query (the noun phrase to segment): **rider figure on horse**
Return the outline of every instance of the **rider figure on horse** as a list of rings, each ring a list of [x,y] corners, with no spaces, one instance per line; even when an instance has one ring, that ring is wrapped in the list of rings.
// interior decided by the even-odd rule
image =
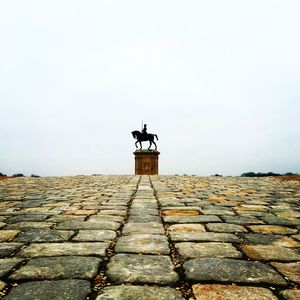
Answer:
[[[142,129],[142,133],[145,137],[147,134],[147,124],[144,124],[144,128]]]

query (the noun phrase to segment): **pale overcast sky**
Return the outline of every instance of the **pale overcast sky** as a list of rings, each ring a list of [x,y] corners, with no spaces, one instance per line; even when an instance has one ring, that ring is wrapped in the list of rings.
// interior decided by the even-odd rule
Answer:
[[[142,119],[148,126],[148,132],[159,135],[158,148],[161,153],[159,166],[161,174],[186,174],[209,175],[217,173],[225,175],[238,175],[247,171],[300,172],[300,38],[300,0],[252,0],[140,1],[118,1],[11,0],[0,2],[0,172],[10,175],[17,173],[46,175],[109,174],[134,174],[134,141],[130,131],[141,128]]]

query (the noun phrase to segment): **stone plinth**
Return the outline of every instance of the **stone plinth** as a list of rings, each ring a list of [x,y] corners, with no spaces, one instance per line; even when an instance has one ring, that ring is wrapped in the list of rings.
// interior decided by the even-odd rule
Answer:
[[[135,158],[135,175],[158,175],[158,157],[160,153],[156,150],[137,150],[134,152]]]

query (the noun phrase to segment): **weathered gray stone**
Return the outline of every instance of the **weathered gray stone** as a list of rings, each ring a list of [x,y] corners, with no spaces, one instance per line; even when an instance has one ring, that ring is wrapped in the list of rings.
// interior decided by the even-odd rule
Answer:
[[[158,211],[155,207],[155,209],[148,208],[150,209],[136,208],[131,208],[129,211],[129,215],[138,215],[142,214],[151,215],[155,215],[157,216],[158,215]]]
[[[128,219],[128,222],[143,222],[141,223],[150,222],[154,222],[161,223],[161,220],[159,216],[151,215],[130,215]]]
[[[223,216],[224,221],[227,223],[229,223],[241,225],[260,224],[264,224],[264,222],[254,217],[234,216]]]
[[[192,258],[213,257],[226,258],[224,257],[231,258],[239,258],[242,256],[240,252],[235,249],[231,244],[225,243],[217,243],[213,242],[209,243],[199,243],[184,242],[180,243],[176,243],[175,246],[181,256],[185,259]]]
[[[250,300],[277,300],[278,298],[269,290],[265,288],[257,287],[242,286],[232,285],[208,284],[198,284],[192,286],[194,294],[197,300],[243,300],[241,299]]]
[[[229,233],[221,233],[205,232],[201,233],[189,232],[186,233],[182,232],[183,233],[169,232],[172,241],[199,241],[220,242],[231,242],[236,243],[240,242],[240,239],[234,235]]]
[[[247,231],[243,226],[234,224],[222,223],[210,223],[206,225],[208,230],[210,231],[217,232],[226,232],[230,233],[241,232],[247,232]]]
[[[76,300],[84,300],[91,291],[90,282],[85,280],[67,279],[68,280],[52,281],[36,281],[32,282],[22,283],[15,287],[10,291],[8,295],[3,298],[5,300],[31,300],[35,299],[42,300],[50,300],[48,299],[63,300],[69,299]]]
[[[49,228],[54,225],[54,223],[48,222],[15,222],[17,223],[8,224],[6,227],[6,229],[10,229],[25,230],[36,228]]]
[[[59,224],[54,229],[71,230],[81,229],[86,230],[117,230],[120,226],[120,224],[116,222],[110,221],[104,221],[102,220],[98,222],[90,221],[69,221],[63,222]]]
[[[168,254],[170,251],[168,242],[167,237],[163,235],[141,234],[133,234],[128,236],[123,236],[118,239],[115,249],[116,252],[131,253],[156,254]]]
[[[123,210],[117,209],[119,210],[114,209],[116,210],[100,210],[97,215],[101,217],[103,214],[103,216],[110,215],[119,216],[123,216],[123,217],[127,215],[126,206]]]
[[[106,215],[101,215],[103,216],[98,215],[94,215],[89,217],[88,222],[107,222],[105,221],[121,223],[123,222],[125,218],[124,216]]]
[[[3,278],[11,271],[21,262],[22,262],[22,259],[12,258],[6,258],[4,259],[0,259],[0,278]]]
[[[290,280],[300,284],[300,262],[288,263],[280,263],[275,262],[271,263],[271,265],[276,268],[276,269]]]
[[[157,208],[157,203],[155,202],[150,202],[134,203],[133,201],[131,208],[135,209],[138,208],[153,209]]]
[[[164,216],[164,222],[169,223],[204,223],[217,222],[221,222],[221,220],[219,217],[211,215],[200,215],[196,216]]]
[[[219,216],[226,215],[235,215],[234,212],[229,210],[217,208],[218,209],[214,208],[216,209],[201,209],[201,212],[206,215],[221,215]]]
[[[283,277],[278,274],[275,270],[268,266],[259,262],[246,261],[224,258],[200,258],[190,260],[184,263],[185,274],[189,280],[196,281],[214,281],[223,282],[246,283],[264,283],[278,285],[286,285],[286,282]]]
[[[29,243],[36,242],[52,242],[67,241],[74,233],[74,231],[61,230],[43,229],[29,229],[31,230],[26,230],[26,231],[19,234],[15,240],[17,242],[31,242]]]
[[[128,222],[130,223],[126,223],[122,231],[123,236],[124,235],[127,235],[139,233],[158,234],[164,234],[164,229],[162,224],[161,223],[153,222],[144,222],[146,223],[138,222]]]
[[[77,278],[82,279],[91,279],[96,276],[99,264],[102,260],[100,258],[90,257],[70,256],[65,257],[59,257],[35,258],[31,260],[24,266],[23,266],[18,270],[13,273],[10,277],[10,279],[15,280],[24,280],[37,279],[42,280],[47,279],[51,280],[56,279],[73,279]]]
[[[9,218],[8,223],[25,222],[30,222],[45,221],[47,219],[48,215],[44,215],[30,214],[23,214],[25,215],[20,215],[11,217]]]
[[[141,286],[135,286],[122,285],[109,287],[104,288],[100,295],[95,299],[98,300],[131,300],[135,299],[142,300],[184,300],[181,293],[172,288],[168,287],[163,287]]]
[[[255,233],[264,234],[293,234],[297,233],[297,229],[290,228],[285,226],[271,225],[251,225],[253,226],[249,226],[249,229]]]
[[[292,218],[287,219],[278,217],[273,215],[262,216],[262,220],[268,224],[273,225],[298,225],[300,224],[300,220],[295,218],[291,219]]]
[[[79,230],[79,232],[77,236],[73,238],[73,241],[103,241],[103,242],[107,241],[111,241],[116,238],[116,232],[111,230]]]
[[[171,285],[176,283],[179,278],[177,273],[173,270],[173,266],[171,260],[168,256],[148,255],[124,254],[116,254],[110,261],[107,266],[108,269],[107,274],[109,278],[112,282],[117,284],[124,283],[148,283],[166,285]]]
[[[291,300],[299,300],[300,298],[300,291],[299,289],[297,290],[285,290],[280,292],[280,295],[284,298],[282,299]]]
[[[242,234],[242,236],[248,243],[253,244],[264,244],[266,245],[271,244],[275,241],[283,237],[281,236],[283,235],[265,234]]]
[[[57,222],[74,221],[84,221],[85,217],[86,216],[82,216],[66,215],[57,215],[53,216],[46,220],[49,222],[57,223]]]
[[[89,242],[75,243],[69,243],[41,243],[37,244],[33,243],[28,246],[20,251],[17,255],[19,257],[30,257],[55,256],[78,255],[88,255],[105,256],[106,250],[110,244],[102,242],[93,242],[87,243]]]
[[[3,242],[5,243],[0,243],[0,258],[3,257],[9,256],[10,255],[18,249],[23,245],[22,243],[8,242]]]
[[[300,260],[300,254],[298,253],[294,250],[284,247],[269,245],[243,245],[242,248],[246,255],[252,259],[257,260],[264,260],[268,261],[272,260],[285,261],[293,261]]]

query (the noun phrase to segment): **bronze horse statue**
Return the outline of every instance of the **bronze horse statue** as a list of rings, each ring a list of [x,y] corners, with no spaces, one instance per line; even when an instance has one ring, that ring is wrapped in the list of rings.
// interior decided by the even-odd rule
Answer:
[[[154,143],[154,138],[155,136],[158,141],[158,138],[156,134],[149,134],[151,133],[144,134],[139,131],[136,130],[132,132],[133,138],[138,140],[135,143],[136,149],[137,147],[137,143],[140,143],[140,149],[142,149],[142,145],[141,142],[145,141],[149,141],[150,143],[148,150],[149,149],[151,148],[152,142],[155,146],[155,150],[157,150],[157,146],[155,142]]]

